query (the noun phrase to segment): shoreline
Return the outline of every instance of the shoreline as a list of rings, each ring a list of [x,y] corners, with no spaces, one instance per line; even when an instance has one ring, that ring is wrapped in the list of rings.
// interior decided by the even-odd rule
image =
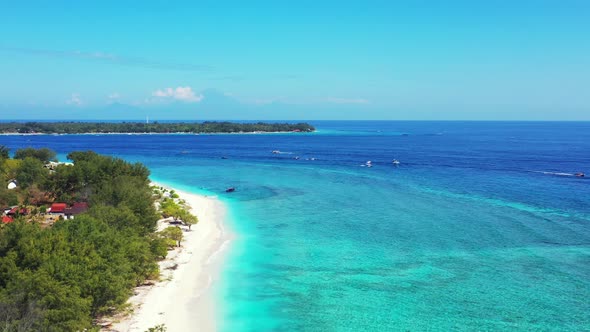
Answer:
[[[216,331],[218,326],[215,308],[217,304],[212,287],[220,278],[223,258],[233,237],[224,226],[224,219],[227,215],[227,207],[215,196],[199,195],[176,189],[158,182],[151,182],[155,185],[174,190],[191,207],[190,211],[199,218],[199,222],[193,226],[191,231],[185,231],[181,247],[169,252],[168,257],[160,262],[160,280],[152,285],[136,287],[134,294],[128,301],[132,311],[129,315],[119,314],[111,318],[115,323],[104,331],[131,332],[143,332],[152,327],[162,324],[170,331]],[[157,226],[159,230],[169,225],[162,219]]]
[[[304,132],[288,131],[263,131],[241,132],[171,132],[167,133],[149,132],[116,132],[94,133],[91,132],[87,133],[16,133],[18,132],[10,133],[0,133],[0,136],[54,136],[77,135],[89,135],[93,136],[110,135],[241,135],[264,134],[305,134],[316,133],[317,130],[313,131]]]

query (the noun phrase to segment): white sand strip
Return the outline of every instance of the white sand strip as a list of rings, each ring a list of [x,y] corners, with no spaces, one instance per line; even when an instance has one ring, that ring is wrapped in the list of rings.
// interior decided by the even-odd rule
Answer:
[[[192,208],[191,212],[199,217],[199,223],[193,226],[190,232],[185,232],[181,248],[169,252],[169,257],[160,264],[162,280],[153,286],[144,286],[136,289],[136,294],[129,301],[134,309],[131,315],[114,324],[109,330],[122,332],[133,331],[145,332],[148,328],[161,324],[165,325],[168,332],[197,331],[216,331],[215,300],[211,291],[211,287],[220,274],[221,253],[230,241],[231,237],[223,226],[223,221],[226,212],[224,205],[217,198],[192,194],[174,189]],[[154,183],[154,185],[166,187],[160,184]],[[176,265],[175,269],[169,268]]]

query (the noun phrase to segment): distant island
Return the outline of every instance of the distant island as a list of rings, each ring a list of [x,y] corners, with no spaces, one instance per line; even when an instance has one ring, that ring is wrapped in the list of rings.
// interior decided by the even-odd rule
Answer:
[[[311,132],[316,131],[314,127],[307,123],[266,123],[262,122],[252,123],[218,122],[213,122],[191,123],[187,122],[167,123],[159,123],[121,122],[117,123],[109,122],[9,122],[7,123],[0,123],[0,133],[7,134],[76,134],[99,133],[193,133],[253,133],[260,132],[264,133],[281,132]]]

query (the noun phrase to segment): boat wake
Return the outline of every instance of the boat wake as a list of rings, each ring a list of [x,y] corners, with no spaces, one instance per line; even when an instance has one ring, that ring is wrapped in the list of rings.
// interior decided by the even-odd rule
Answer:
[[[566,176],[576,176],[572,173],[559,172],[541,171],[533,171],[531,172],[538,173],[539,173],[547,175]]]
[[[547,175],[558,176],[577,177],[584,177],[584,173],[571,173],[561,172],[543,171],[531,171],[531,172],[543,174]]]

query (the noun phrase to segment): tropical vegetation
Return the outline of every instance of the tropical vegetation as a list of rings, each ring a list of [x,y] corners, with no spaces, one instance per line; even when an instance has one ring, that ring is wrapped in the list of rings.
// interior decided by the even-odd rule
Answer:
[[[71,152],[68,156],[74,164],[59,164],[51,170],[44,164],[55,158],[55,153],[47,149],[38,150],[30,149],[17,150],[11,159],[6,147],[0,146],[0,208],[21,207],[25,213],[15,216],[12,222],[0,224],[0,331],[78,331],[98,329],[93,323],[96,318],[123,309],[134,287],[159,276],[158,260],[165,258],[169,247],[181,244],[182,232],[178,227],[171,227],[156,233],[157,220],[161,217],[154,204],[156,197],[148,179],[149,169],[138,163],[132,164],[117,158],[102,156],[90,151]],[[65,202],[87,202],[91,209],[71,220],[60,220],[50,224],[44,222],[42,216],[46,206],[56,201]],[[168,211],[177,218],[196,222],[196,216],[189,217],[185,208],[169,197]],[[8,189],[7,184],[16,179],[17,188]]]
[[[215,122],[206,122],[198,123],[194,122],[172,123],[161,123],[155,122],[151,123],[131,122],[110,123],[102,122],[8,122],[4,123],[0,123],[0,133],[14,133],[27,134],[34,133],[57,134],[109,133],[240,133],[263,132],[310,132],[315,131],[314,127],[306,123],[263,123],[265,122],[251,123]]]

